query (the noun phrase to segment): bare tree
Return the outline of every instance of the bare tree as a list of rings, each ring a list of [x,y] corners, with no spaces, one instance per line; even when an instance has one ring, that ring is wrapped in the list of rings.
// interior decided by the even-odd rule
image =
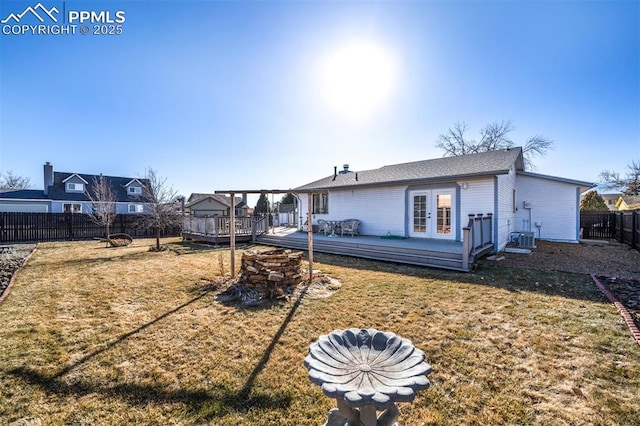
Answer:
[[[162,230],[169,228],[180,226],[182,225],[181,215],[176,211],[175,204],[177,197],[177,192],[167,182],[167,178],[159,177],[154,169],[148,167],[143,182],[143,197],[146,204],[144,210],[145,214],[141,216],[143,226],[154,231],[156,239],[156,250],[161,251],[160,238]]]
[[[468,126],[463,122],[458,122],[445,133],[440,135],[436,141],[435,146],[443,150],[445,156],[458,156],[468,154],[506,149],[515,146],[514,141],[509,138],[509,134],[515,129],[511,121],[502,121],[489,124],[480,130],[480,140],[470,139],[465,136]],[[545,136],[539,135],[535,135],[527,140],[522,148],[526,169],[534,169],[533,158],[537,156],[544,156],[553,146],[553,141]]]
[[[640,161],[636,160],[632,160],[630,164],[627,165],[627,172],[625,176],[621,176],[618,172],[606,170],[602,171],[599,176],[605,188],[609,189],[614,188],[622,188],[625,195],[640,195]]]
[[[0,190],[15,190],[26,189],[30,187],[31,183],[29,178],[16,175],[14,175],[12,171],[8,171],[5,173],[0,173]]]
[[[116,192],[109,182],[109,180],[102,175],[93,178],[91,188],[87,188],[85,192],[92,204],[92,210],[88,215],[94,223],[105,227],[105,237],[109,237],[110,233],[110,228],[114,221],[116,216],[116,205],[117,197]]]

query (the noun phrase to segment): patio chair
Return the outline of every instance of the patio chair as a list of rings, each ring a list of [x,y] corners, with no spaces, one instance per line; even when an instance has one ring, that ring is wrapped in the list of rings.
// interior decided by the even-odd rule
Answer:
[[[359,235],[358,230],[358,226],[359,228],[360,221],[356,219],[349,219],[341,221],[341,227],[340,225],[341,231],[341,236],[344,236],[345,233],[350,234],[353,238],[353,236],[357,236]]]
[[[316,222],[318,222],[318,233],[323,232],[324,232],[325,236],[331,233],[331,227],[330,223],[325,220],[321,219],[320,219]]]

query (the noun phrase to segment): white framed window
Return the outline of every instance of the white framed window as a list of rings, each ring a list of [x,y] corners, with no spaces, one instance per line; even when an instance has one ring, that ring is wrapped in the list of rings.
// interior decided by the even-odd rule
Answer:
[[[64,202],[63,207],[65,213],[82,213],[82,205],[79,203],[65,203]]]
[[[84,191],[84,184],[82,183],[67,183],[67,191]]]
[[[142,188],[138,186],[129,186],[128,191],[129,194],[141,194],[142,192]]]
[[[312,194],[312,214],[328,214],[328,194]]]
[[[128,212],[131,213],[142,213],[144,210],[144,206],[141,204],[129,204],[128,207]]]

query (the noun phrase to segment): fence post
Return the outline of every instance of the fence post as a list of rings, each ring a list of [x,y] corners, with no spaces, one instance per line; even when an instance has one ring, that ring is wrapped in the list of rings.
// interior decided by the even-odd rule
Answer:
[[[622,212],[618,212],[616,213],[617,217],[616,229],[618,232],[618,239],[620,243],[624,243],[623,220],[623,214]]]
[[[637,219],[639,211],[632,211],[631,232],[631,248],[635,249],[638,247],[637,242],[636,244],[638,234],[637,229],[638,223]]]

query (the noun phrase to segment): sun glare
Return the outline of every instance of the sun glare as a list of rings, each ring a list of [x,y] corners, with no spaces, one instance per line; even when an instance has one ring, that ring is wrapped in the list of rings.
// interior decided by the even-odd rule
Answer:
[[[346,44],[322,59],[320,70],[322,96],[329,105],[338,112],[348,118],[359,119],[368,117],[385,105],[394,86],[396,75],[396,66],[393,56],[381,47],[371,42],[356,41]]]

